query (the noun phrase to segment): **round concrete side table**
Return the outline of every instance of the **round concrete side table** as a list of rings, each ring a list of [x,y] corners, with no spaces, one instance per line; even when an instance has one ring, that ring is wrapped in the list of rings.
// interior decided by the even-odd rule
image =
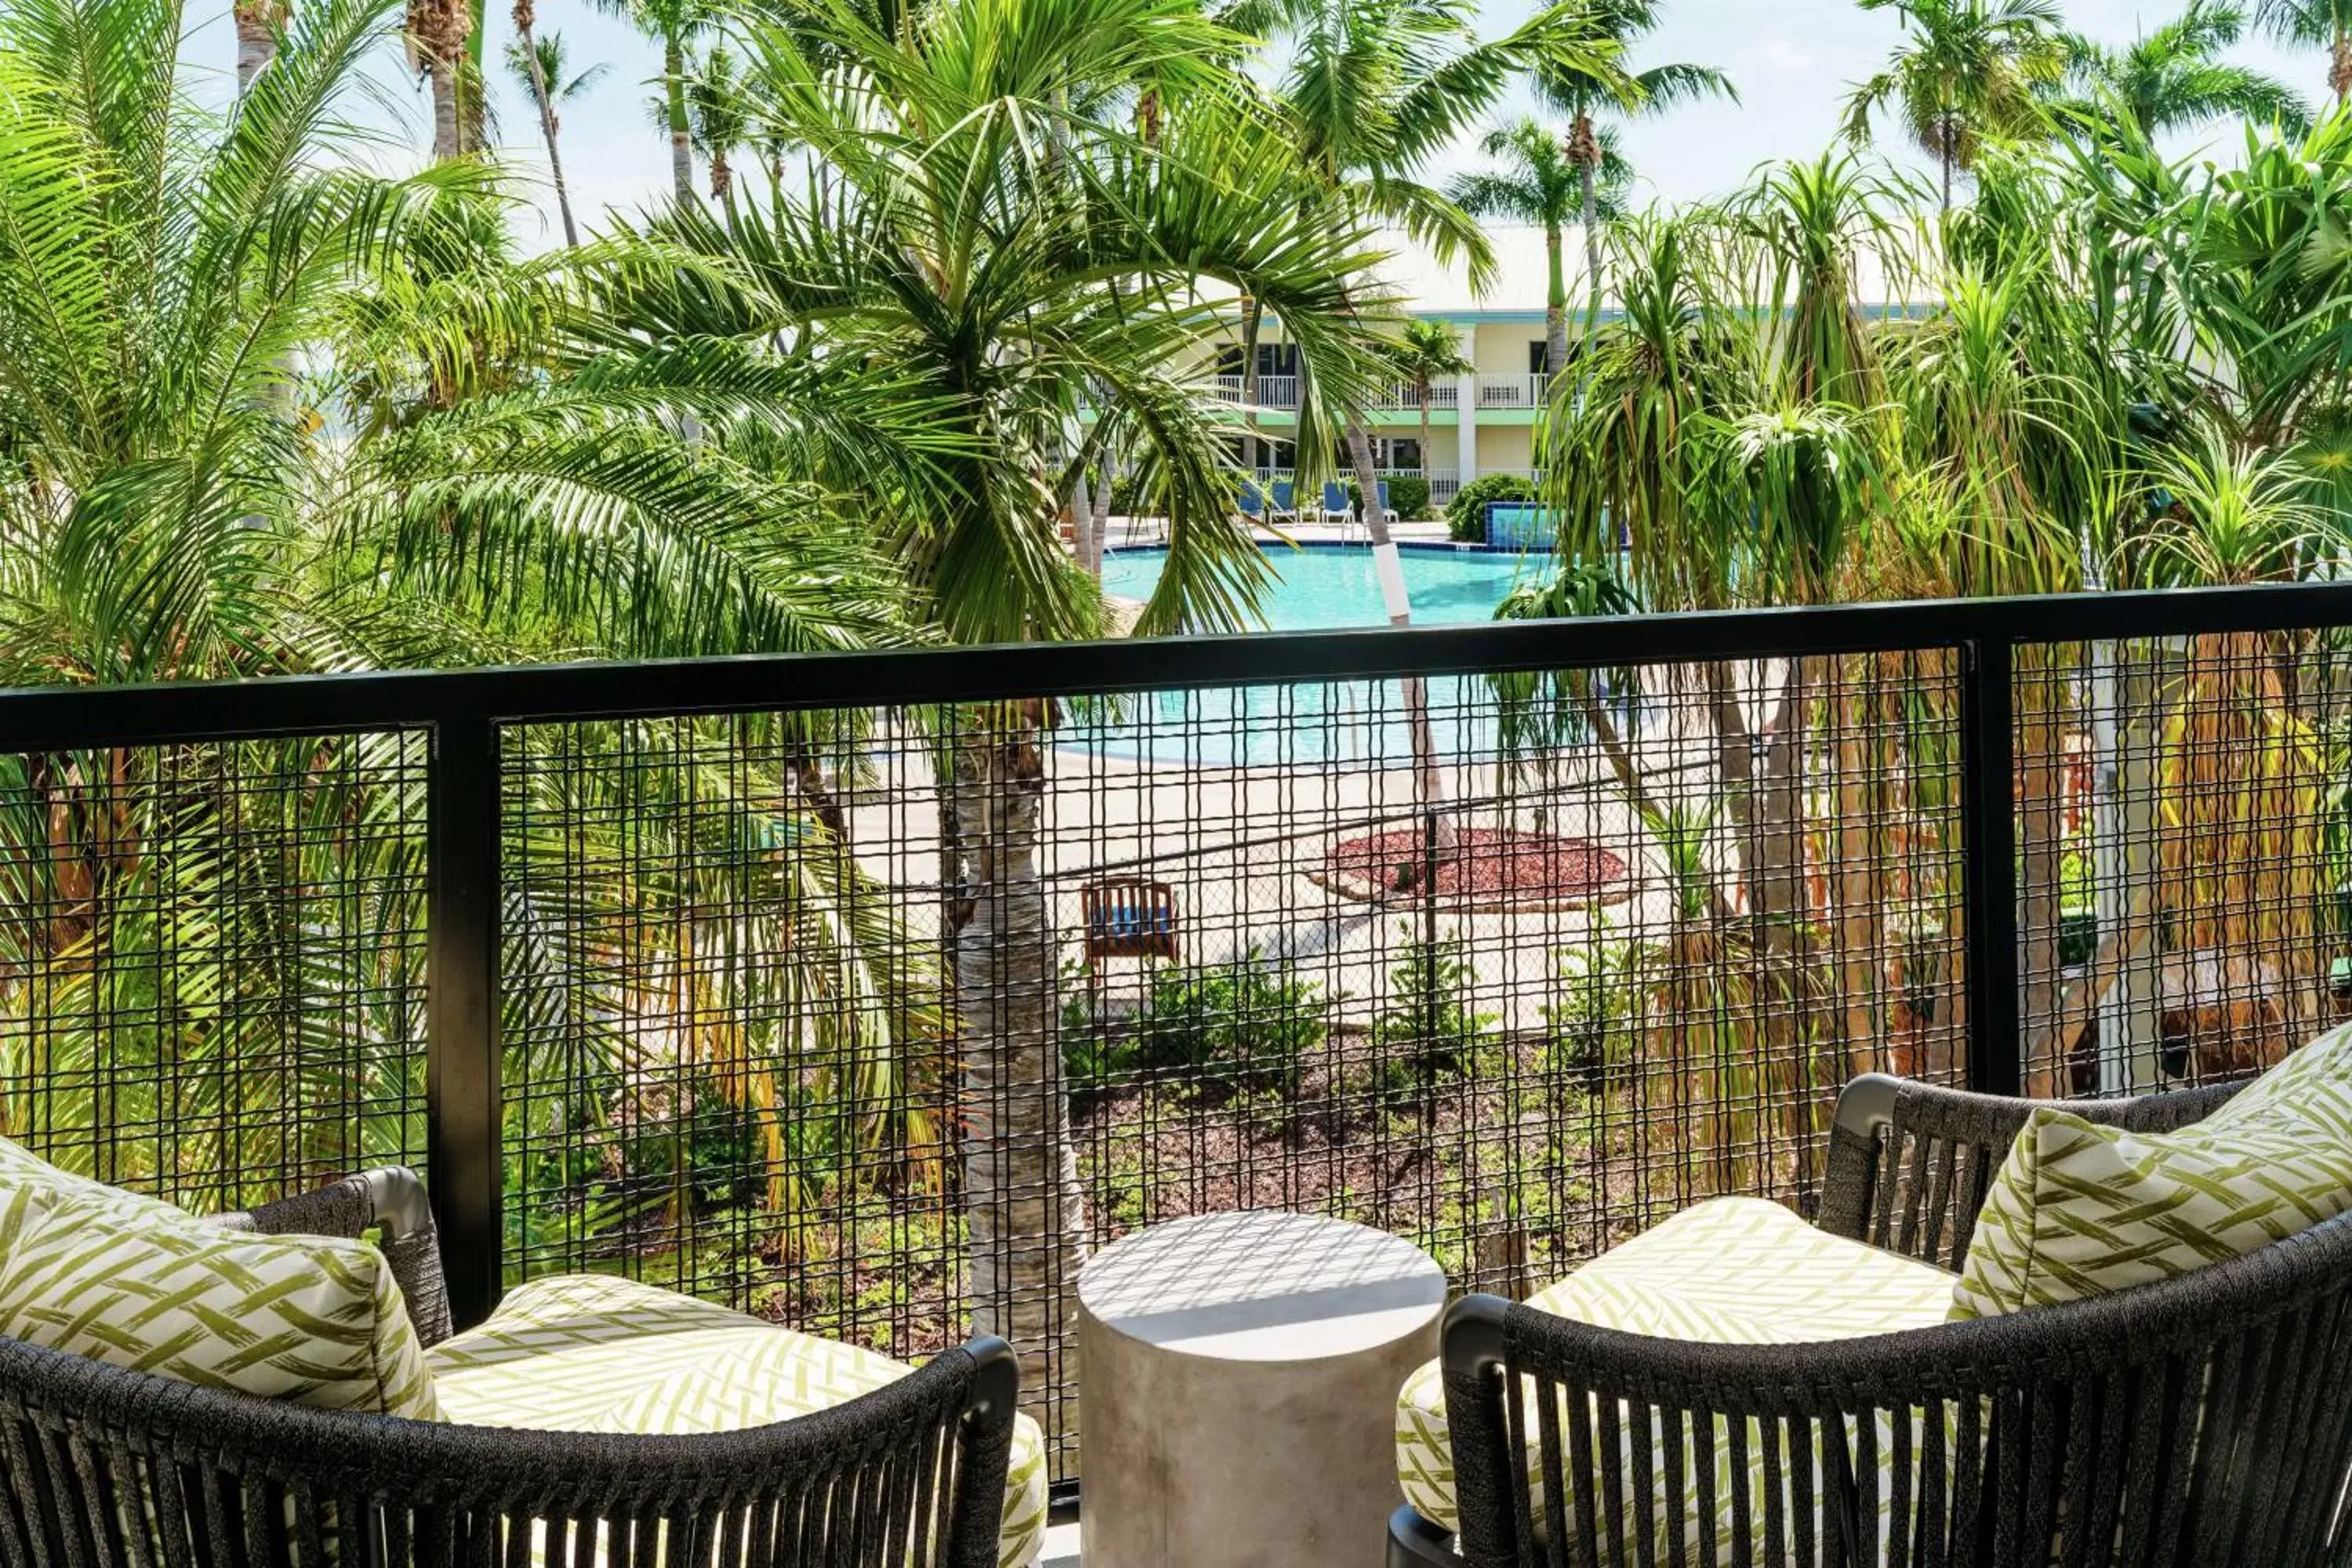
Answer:
[[[1108,1247],[1079,1274],[1081,1559],[1084,1568],[1362,1568],[1382,1560],[1386,1521],[1399,1499],[1394,1463],[1395,1396],[1406,1376],[1436,1354],[1445,1279],[1429,1256],[1401,1237],[1346,1222],[1278,1211],[1247,1211],[1195,1217],[1150,1227]]]

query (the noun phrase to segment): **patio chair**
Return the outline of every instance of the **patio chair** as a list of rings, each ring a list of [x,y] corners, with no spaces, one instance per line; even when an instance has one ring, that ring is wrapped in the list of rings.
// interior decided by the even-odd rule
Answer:
[[[1391,1568],[1695,1563],[2262,1564],[2263,1568],[2345,1561],[2352,1458],[2352,1211],[2257,1246],[2291,1225],[2272,1204],[2236,1256],[2105,1293],[1958,1318],[1953,1291],[1989,1196],[2007,1204],[2021,1179],[2011,1147],[2031,1124],[2037,1159],[2061,1136],[2100,1146],[2115,1128],[2170,1142],[2238,1092],[2223,1086],[2128,1100],[2063,1103],[2081,1122],[2035,1119],[2036,1104],[1870,1075],[1850,1083],[1838,1104],[1817,1220],[1757,1199],[1711,1199],[1596,1259],[1524,1305],[1473,1295],[1448,1312],[1440,1363],[1408,1384],[1399,1412],[1399,1474],[1409,1501],[1390,1521]],[[2351,1060],[2340,1031],[2322,1068],[2342,1079]],[[2242,1139],[2247,1117],[2209,1134]],[[2060,1246],[2043,1225],[2027,1247]]]
[[[1239,509],[1244,519],[1254,521],[1264,521],[1266,505],[1266,496],[1262,488],[1254,481],[1244,486],[1240,493]]]
[[[1081,890],[1085,968],[1092,975],[1104,959],[1125,957],[1150,958],[1176,962],[1179,957],[1175,890],[1170,883],[1139,878],[1106,878],[1088,884]]]
[[[1291,480],[1279,480],[1273,483],[1270,516],[1276,521],[1295,521],[1298,516],[1295,500],[1295,486]]]
[[[1388,480],[1380,479],[1377,482],[1378,503],[1385,521],[1392,526],[1401,521],[1400,515],[1391,503],[1390,485]]]
[[[1335,525],[1344,531],[1353,520],[1354,510],[1349,501],[1345,487],[1339,482],[1328,480],[1324,483],[1318,518],[1326,525]]]
[[[14,1568],[146,1563],[192,1568],[436,1568],[493,1563],[574,1568],[728,1568],[840,1561],[872,1568],[995,1568],[1034,1560],[1045,1526],[1044,1453],[1034,1425],[1016,1414],[1018,1363],[1003,1342],[986,1338],[940,1353],[918,1369],[621,1278],[564,1275],[521,1285],[478,1328],[452,1335],[432,1221],[418,1179],[390,1168],[212,1223],[54,1170],[0,1140],[0,1261],[12,1291],[28,1272],[45,1285],[33,1304],[0,1298],[0,1561]],[[110,1321],[110,1334],[180,1332],[147,1361],[180,1376],[108,1363],[131,1346],[69,1350],[84,1300],[58,1281],[84,1252],[152,1245],[175,1271],[69,1281],[104,1310],[110,1291],[147,1313]],[[376,1281],[373,1332],[333,1335],[271,1309],[298,1290],[331,1289],[346,1266]],[[323,1409],[319,1369],[356,1348],[415,1375],[357,1384],[361,1404]],[[298,1390],[277,1398],[253,1392],[255,1367]],[[174,1314],[180,1292],[200,1291],[203,1315]],[[283,1268],[257,1291],[238,1268]],[[215,1250],[236,1266],[204,1272]],[[381,1249],[348,1239],[374,1228]]]

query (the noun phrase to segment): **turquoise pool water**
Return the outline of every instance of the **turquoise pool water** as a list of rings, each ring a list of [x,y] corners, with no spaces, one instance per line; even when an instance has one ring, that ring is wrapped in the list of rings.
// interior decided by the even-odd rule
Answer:
[[[1310,545],[1296,550],[1276,548],[1265,552],[1276,577],[1265,605],[1271,630],[1326,629],[1385,625],[1387,618],[1368,546]],[[1541,569],[1542,558],[1499,552],[1407,550],[1399,552],[1416,623],[1452,624],[1486,620],[1517,581]],[[1148,597],[1160,574],[1164,550],[1122,551],[1106,558],[1102,581],[1107,593],[1137,600]]]
[[[1319,765],[1383,768],[1410,766],[1411,752],[1400,684],[1390,680],[1270,685],[1130,698],[1081,717],[1064,731],[1068,742],[1162,767]],[[1265,605],[1271,630],[1305,630],[1381,626],[1388,620],[1367,546],[1311,545],[1266,552],[1277,576]],[[1400,552],[1414,618],[1419,625],[1485,622],[1516,583],[1544,569],[1543,558],[1496,552],[1407,550]],[[1491,753],[1495,746],[1494,696],[1481,679],[1451,677],[1427,682],[1428,707],[1434,741],[1442,755],[1456,758]],[[1164,551],[1121,551],[1104,562],[1105,590],[1123,597],[1146,598],[1158,580]]]

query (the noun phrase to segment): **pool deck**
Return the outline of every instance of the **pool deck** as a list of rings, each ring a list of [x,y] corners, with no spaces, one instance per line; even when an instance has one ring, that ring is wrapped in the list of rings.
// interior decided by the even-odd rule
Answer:
[[[1262,541],[1273,542],[1287,540],[1301,543],[1364,543],[1367,536],[1361,525],[1343,527],[1310,521],[1284,525],[1278,532],[1262,526],[1257,531]],[[1166,520],[1155,517],[1112,517],[1106,524],[1106,549],[1112,550],[1155,547],[1166,543]],[[1449,537],[1443,518],[1401,522],[1391,527],[1391,538],[1400,544],[1483,550],[1483,545],[1455,546]]]

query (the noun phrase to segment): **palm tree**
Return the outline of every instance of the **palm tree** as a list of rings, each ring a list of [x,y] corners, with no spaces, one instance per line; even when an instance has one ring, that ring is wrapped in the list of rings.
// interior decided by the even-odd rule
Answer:
[[[1621,47],[1581,0],[1554,5],[1501,40],[1476,42],[1461,10],[1440,0],[1275,0],[1268,32],[1289,45],[1290,64],[1276,93],[1303,157],[1307,178],[1370,219],[1395,225],[1449,261],[1465,261],[1475,280],[1483,281],[1492,266],[1492,250],[1468,214],[1416,178],[1423,164],[1495,101],[1515,76],[1528,71],[1588,75],[1631,102],[1639,91],[1613,63]],[[1376,548],[1392,548],[1380,507],[1372,447],[1360,409],[1349,408],[1341,433],[1365,503],[1367,526]],[[1388,605],[1392,624],[1410,621],[1409,603]]]
[[[568,73],[564,43],[560,33],[535,36],[532,0],[516,0],[513,17],[517,38],[509,43],[506,59],[511,75],[530,95],[538,109],[567,245],[576,247],[579,240],[559,151],[560,107],[585,95],[610,71],[610,63],[599,61],[576,73]]]
[[[1361,212],[1298,180],[1290,129],[1224,67],[1233,37],[1184,0],[953,0],[922,28],[879,28],[854,0],[819,0],[750,35],[751,75],[774,132],[834,173],[829,190],[784,188],[720,216],[696,204],[663,216],[658,233],[695,262],[691,287],[649,278],[621,302],[623,321],[657,338],[764,346],[782,335],[815,361],[887,367],[934,431],[939,474],[899,478],[856,463],[822,476],[836,491],[874,498],[866,523],[903,564],[919,615],[947,638],[966,642],[1061,637],[1096,625],[1098,590],[1061,548],[1060,505],[1111,434],[1080,411],[1108,397],[1139,482],[1163,496],[1171,521],[1167,565],[1139,622],[1144,631],[1242,624],[1255,616],[1268,567],[1234,512],[1230,426],[1196,396],[1197,316],[1189,302],[1213,289],[1264,302],[1300,349],[1299,465],[1327,470],[1338,408],[1362,406],[1379,360],[1349,289],[1374,259]],[[1087,1231],[1061,1080],[1054,939],[1039,861],[1054,713],[1017,701],[940,714],[932,754],[941,813],[941,940],[950,957],[966,1101],[963,1188],[976,1322],[1019,1345],[1040,1398],[1071,1331],[1068,1295]],[[1150,143],[1132,125],[1133,89],[1155,82],[1166,111]]]
[[[0,681],[15,687],[418,667],[599,652],[811,649],[903,640],[904,596],[892,565],[806,487],[766,480],[671,432],[692,412],[714,431],[714,445],[753,426],[790,468],[921,470],[933,447],[925,411],[846,361],[747,369],[732,356],[648,354],[609,344],[572,254],[521,261],[512,253],[510,207],[490,175],[462,162],[387,180],[365,171],[364,143],[347,130],[398,0],[310,0],[224,114],[175,89],[180,28],[175,0],[21,0],[0,12]],[[396,734],[0,759],[0,890],[13,907],[59,912],[0,930],[0,1070],[10,1125],[87,1127],[199,1120],[206,1131],[178,1148],[152,1143],[109,1175],[257,1170],[239,1139],[304,1124],[300,1164],[335,1167],[417,1147],[414,1018],[424,955],[414,844],[392,825],[422,820],[413,744]],[[854,1030],[856,1071],[887,1077],[904,1058],[896,1028],[936,1026],[872,1003],[902,941],[843,858],[812,855],[776,900],[775,868],[726,853],[726,840],[773,831],[781,801],[795,835],[833,842],[785,769],[753,769],[692,721],[634,726],[560,743],[608,762],[618,745],[667,752],[671,783],[630,769],[548,767],[544,738],[516,733],[516,786],[532,811],[596,839],[601,824],[669,838],[696,887],[592,877],[551,900],[545,858],[568,850],[520,841],[510,911],[510,1037],[563,1041],[556,1065],[521,1046],[509,1070],[610,1080],[626,1052],[614,1021],[644,1010],[631,982],[580,990],[573,910],[603,910],[604,931],[671,903],[681,947],[646,969],[719,939],[795,955],[813,941],[806,994],[836,995],[877,1021],[816,1021],[837,1039]],[[37,1041],[58,1074],[175,1086],[178,1103],[93,1093],[23,1111],[25,1041]],[[624,277],[671,260],[604,250]],[[296,1112],[357,1094],[357,1119]],[[751,910],[759,933],[691,912]],[[313,410],[340,416],[337,439],[314,438]],[[759,1037],[746,1047],[780,1055],[806,1044]]]
[[[1847,101],[1845,134],[1857,144],[1867,140],[1872,114],[1884,106],[1894,104],[1908,134],[1940,167],[1942,207],[1949,210],[1955,172],[1972,169],[1986,141],[2024,135],[2042,121],[2038,94],[2062,76],[2065,62],[2057,0],[1858,0],[1864,9],[1895,8],[1901,16],[1906,38],[1881,72],[1856,87]]]
[[[1503,169],[1461,174],[1447,186],[1447,196],[1473,217],[1507,220],[1543,227],[1547,240],[1548,268],[1546,374],[1557,377],[1565,367],[1567,346],[1563,230],[1581,212],[1588,225],[1622,216],[1632,178],[1630,167],[1616,148],[1614,127],[1601,127],[1599,177],[1571,156],[1570,145],[1550,128],[1531,116],[1489,131],[1479,144],[1486,157],[1504,163]],[[1588,229],[1588,238],[1597,244],[1597,230]]]
[[[1580,222],[1584,233],[1588,285],[1597,301],[1601,247],[1598,232],[1610,151],[1596,116],[1612,111],[1652,113],[1709,97],[1739,98],[1728,77],[1715,68],[1687,63],[1664,63],[1633,73],[1633,92],[1625,94],[1613,67],[1599,73],[1560,61],[1537,72],[1538,94],[1549,104],[1572,117],[1566,156],[1578,172],[1580,194]],[[1659,25],[1662,0],[1597,0],[1589,12],[1595,28],[1624,54]],[[1556,375],[1561,366],[1556,359],[1548,368]]]
[[[2244,16],[2236,6],[2215,0],[2196,0],[2180,16],[2120,50],[2077,33],[2066,37],[2067,67],[2064,86],[2072,101],[2084,112],[2096,116],[2122,107],[2145,137],[2191,127],[2225,116],[2238,116],[2299,133],[2309,119],[2306,107],[2291,87],[2263,72],[2224,61],[2222,52],[2240,40]]]
[[[659,43],[662,52],[658,116],[667,126],[671,146],[674,199],[682,205],[695,200],[692,162],[692,129],[688,102],[688,51],[712,23],[712,10],[703,0],[595,0],[601,9],[631,22],[641,33]]]
[[[2255,19],[2263,30],[2283,42],[2306,47],[2326,47],[2329,51],[2328,89],[2340,105],[2352,91],[2352,0],[2259,0]]]
[[[1419,449],[1424,475],[1431,469],[1430,412],[1434,384],[1439,378],[1458,376],[1475,371],[1475,363],[1462,352],[1458,331],[1449,322],[1434,320],[1414,320],[1407,323],[1401,337],[1389,352],[1396,372],[1413,385],[1420,420]]]
[[[747,142],[754,122],[733,55],[723,46],[712,46],[688,81],[687,95],[689,123],[695,146],[709,165],[710,196],[723,204],[730,195],[734,174],[729,161],[732,153]]]

